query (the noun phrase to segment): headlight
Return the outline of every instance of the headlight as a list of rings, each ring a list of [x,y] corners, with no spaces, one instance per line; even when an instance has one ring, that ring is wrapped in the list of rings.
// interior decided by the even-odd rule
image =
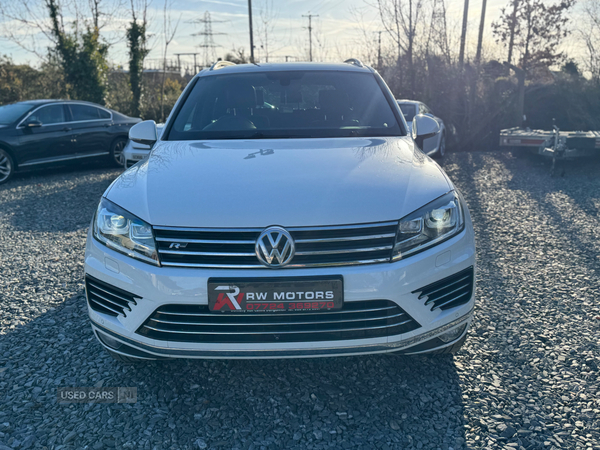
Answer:
[[[93,232],[95,238],[109,247],[117,251],[132,257],[155,265],[159,265],[152,229],[150,225],[104,198],[102,198],[99,205],[94,219]]]
[[[396,243],[394,249],[393,260],[397,260],[435,245],[461,232],[464,228],[464,213],[461,206],[461,202],[456,192],[452,191],[448,193],[400,220]]]

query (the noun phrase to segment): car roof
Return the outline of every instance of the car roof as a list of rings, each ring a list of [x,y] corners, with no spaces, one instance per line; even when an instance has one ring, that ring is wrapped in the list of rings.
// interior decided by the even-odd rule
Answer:
[[[217,69],[205,69],[198,74],[198,77],[219,75],[221,74],[262,72],[273,71],[342,71],[353,72],[372,73],[373,69],[368,66],[360,66],[349,63],[326,63],[304,62],[290,62],[286,63],[271,63],[249,64],[237,64],[224,66]]]
[[[16,102],[18,103],[35,105],[38,106],[46,104],[59,103],[57,102],[64,103],[70,103],[87,104],[91,106],[102,107],[100,108],[109,109],[104,106],[92,102],[77,100],[55,99],[37,99],[35,100],[28,100],[20,102]]]

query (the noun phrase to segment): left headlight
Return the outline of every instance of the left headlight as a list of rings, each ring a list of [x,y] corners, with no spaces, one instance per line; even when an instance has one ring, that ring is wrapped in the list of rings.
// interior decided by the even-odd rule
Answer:
[[[464,213],[459,196],[453,191],[446,194],[400,220],[393,256],[393,260],[398,260],[415,253],[419,252],[442,242],[461,232],[464,228]]]
[[[95,215],[93,227],[93,233],[95,238],[109,247],[117,251],[132,257],[154,265],[159,265],[157,253],[152,229],[150,225],[104,198],[102,198]]]

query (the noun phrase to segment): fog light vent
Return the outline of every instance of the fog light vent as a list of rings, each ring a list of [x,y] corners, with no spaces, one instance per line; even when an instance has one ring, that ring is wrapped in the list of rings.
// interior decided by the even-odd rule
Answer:
[[[413,294],[418,293],[420,299],[426,299],[425,305],[431,305],[431,311],[438,309],[446,310],[467,303],[472,296],[474,284],[474,270],[472,266],[464,270],[455,274],[412,292]]]

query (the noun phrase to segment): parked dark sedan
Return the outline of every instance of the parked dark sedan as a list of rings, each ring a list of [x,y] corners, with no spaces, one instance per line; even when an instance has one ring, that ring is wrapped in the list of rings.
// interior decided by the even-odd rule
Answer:
[[[123,166],[122,152],[127,142],[129,129],[141,120],[126,116],[96,104],[79,101],[53,100],[35,100],[0,106],[0,184],[7,181],[17,169],[42,167],[52,164],[83,160],[93,158],[108,158],[117,165]]]

